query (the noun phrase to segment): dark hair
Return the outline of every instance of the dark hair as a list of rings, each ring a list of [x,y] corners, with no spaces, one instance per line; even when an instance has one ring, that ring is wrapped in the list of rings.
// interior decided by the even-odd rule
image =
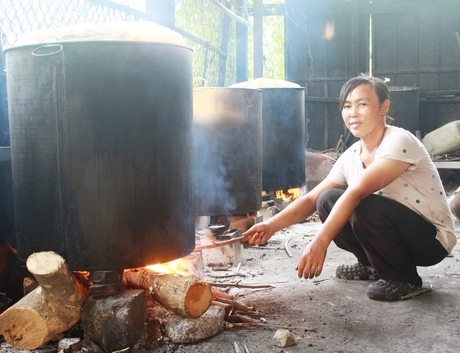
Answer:
[[[340,93],[340,111],[342,111],[344,105],[350,93],[358,86],[363,84],[367,84],[372,85],[373,88],[378,97],[380,105],[382,103],[387,99],[389,99],[389,95],[388,88],[384,81],[378,78],[365,75],[361,75],[356,77],[349,79],[343,86]]]

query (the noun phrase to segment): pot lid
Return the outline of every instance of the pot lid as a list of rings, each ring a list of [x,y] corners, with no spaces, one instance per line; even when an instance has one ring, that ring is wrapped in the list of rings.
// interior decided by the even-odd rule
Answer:
[[[26,34],[19,39],[14,46],[19,46],[35,44],[46,43],[85,41],[133,41],[152,42],[167,43],[181,45],[185,45],[184,38],[178,33],[168,28],[152,22],[142,21],[134,22],[120,22],[98,23],[82,23],[77,25],[43,29]]]

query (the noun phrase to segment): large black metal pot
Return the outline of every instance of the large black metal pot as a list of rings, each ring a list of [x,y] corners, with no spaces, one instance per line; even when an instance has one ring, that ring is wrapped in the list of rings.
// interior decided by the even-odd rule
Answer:
[[[193,92],[194,159],[193,167],[194,172],[196,216],[214,215],[237,215],[255,212],[261,208],[262,180],[262,91],[257,89],[237,88],[208,87],[204,88],[195,88]]]
[[[300,187],[306,184],[305,177],[305,109],[304,88],[292,88],[263,88],[262,119],[262,133],[263,139],[262,146],[262,187],[264,191],[274,191]]]
[[[3,58],[1,44],[0,47],[0,146],[10,146],[9,137],[9,131],[7,110],[6,87]]]
[[[192,116],[192,50],[187,47],[163,43],[119,41],[75,41],[44,45],[39,44],[13,47],[5,50],[8,102],[11,136],[11,152],[17,249],[20,259],[25,260],[31,253],[39,251],[54,251],[63,256],[72,269],[87,270],[121,269],[168,261],[184,256],[192,251],[195,245],[194,226],[195,217],[191,186]]]
[[[0,245],[4,245],[7,241],[12,245],[14,245],[14,227],[13,204],[12,177],[11,165],[10,146],[0,146]]]

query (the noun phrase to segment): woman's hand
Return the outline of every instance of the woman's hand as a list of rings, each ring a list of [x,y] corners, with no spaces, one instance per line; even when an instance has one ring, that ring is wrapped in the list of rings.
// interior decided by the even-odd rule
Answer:
[[[274,232],[271,228],[269,224],[266,222],[261,222],[263,223],[258,223],[254,225],[248,230],[242,234],[246,239],[246,241],[250,244],[264,244],[270,239]]]
[[[298,273],[299,278],[311,279],[320,275],[322,271],[329,243],[313,238],[313,240],[307,245],[302,254],[298,262],[296,269]]]

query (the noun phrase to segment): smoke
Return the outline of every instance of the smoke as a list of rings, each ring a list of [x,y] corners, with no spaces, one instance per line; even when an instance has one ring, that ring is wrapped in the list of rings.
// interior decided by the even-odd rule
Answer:
[[[196,208],[196,215],[231,215],[248,213],[260,209],[261,199],[262,162],[261,139],[262,129],[261,124],[262,102],[261,91],[252,89],[207,87],[209,88],[194,88],[193,115],[193,167],[194,193]]]
[[[202,125],[195,124],[194,129],[193,172],[193,187],[196,206],[196,215],[231,214],[237,205],[236,200],[232,194],[233,184],[231,169],[235,167],[227,156],[228,152],[226,148],[228,144],[228,136],[219,131],[217,125],[214,130]]]

